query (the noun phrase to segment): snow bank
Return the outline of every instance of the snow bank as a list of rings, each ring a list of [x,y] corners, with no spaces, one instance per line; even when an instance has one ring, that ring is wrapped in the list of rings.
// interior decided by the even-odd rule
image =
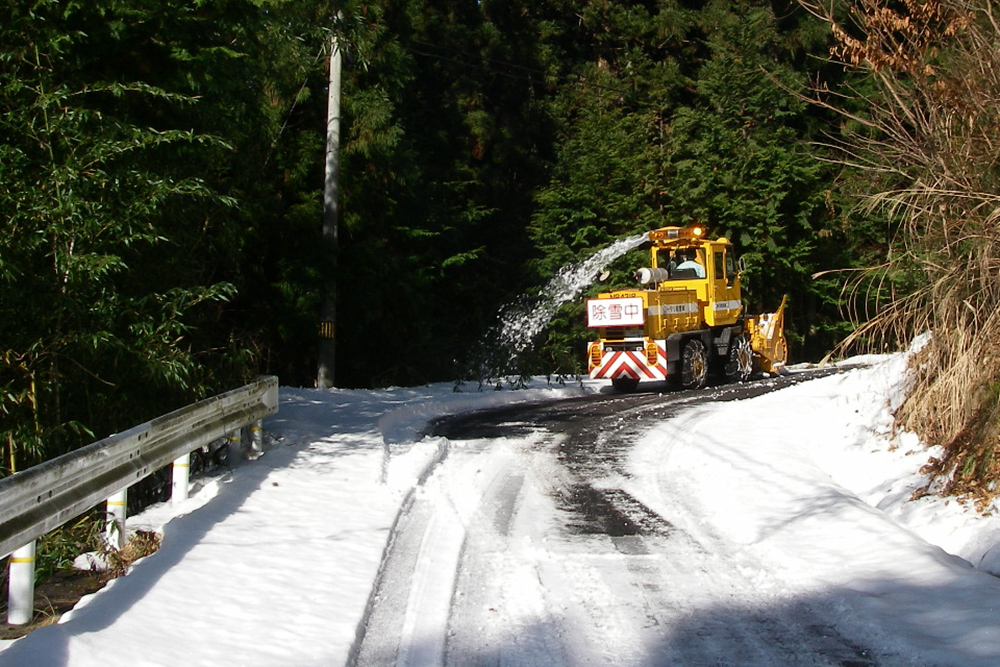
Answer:
[[[991,565],[1000,523],[953,501],[929,496],[910,502],[911,493],[928,482],[919,470],[935,450],[924,447],[910,434],[894,434],[891,409],[903,394],[906,356],[898,355],[879,360],[875,365],[802,384],[751,400],[697,407],[657,427],[637,445],[630,465],[636,480],[635,494],[656,510],[679,496],[703,523],[688,529],[715,535],[773,571],[782,589],[773,592],[781,598],[807,599],[853,610],[842,622],[870,644],[911,657],[920,664],[996,665],[1000,658],[1000,618],[996,612],[1000,581],[969,565]],[[857,616],[859,610],[869,610],[870,616]]]

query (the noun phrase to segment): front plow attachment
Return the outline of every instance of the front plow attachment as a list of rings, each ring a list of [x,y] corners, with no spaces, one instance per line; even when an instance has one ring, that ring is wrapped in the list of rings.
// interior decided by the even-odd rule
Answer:
[[[787,345],[784,333],[784,311],[787,295],[782,301],[777,311],[747,318],[746,323],[754,356],[755,370],[770,373],[779,373],[787,361]]]

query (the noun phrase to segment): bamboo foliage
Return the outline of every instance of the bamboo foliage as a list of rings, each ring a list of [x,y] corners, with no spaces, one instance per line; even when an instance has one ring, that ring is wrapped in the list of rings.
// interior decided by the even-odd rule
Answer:
[[[199,371],[196,348],[189,342],[189,312],[199,304],[226,299],[233,291],[227,283],[192,284],[181,271],[163,267],[184,206],[232,204],[185,168],[186,155],[196,149],[229,147],[208,134],[154,125],[145,115],[164,115],[195,104],[195,98],[168,91],[142,81],[107,80],[86,71],[87,36],[62,25],[83,23],[102,7],[69,7],[50,1],[12,4],[10,20],[0,28],[0,235],[0,441],[5,449],[0,474],[18,470],[91,440],[96,429],[115,430],[136,422],[143,398],[129,389],[138,385],[150,396],[160,390],[171,395],[193,394]]]
[[[868,74],[867,89],[859,87],[839,98],[817,89],[814,102],[839,112],[844,121],[839,135],[831,141],[845,164],[868,171],[876,188],[866,204],[869,211],[880,209],[897,223],[894,244],[885,263],[854,275],[846,288],[855,315],[867,318],[844,344],[874,347],[885,341],[903,342],[927,330],[932,337],[915,358],[913,386],[896,416],[900,425],[921,435],[927,442],[945,444],[947,453],[929,468],[943,481],[946,492],[987,494],[1000,470],[993,462],[993,449],[1000,437],[998,398],[1000,363],[997,344],[1000,322],[1000,179],[998,142],[1000,123],[1000,52],[994,47],[1000,37],[1000,27],[991,0],[905,0],[900,3],[860,0],[846,9],[807,2],[802,4],[832,26],[835,42],[830,55],[846,67]]]

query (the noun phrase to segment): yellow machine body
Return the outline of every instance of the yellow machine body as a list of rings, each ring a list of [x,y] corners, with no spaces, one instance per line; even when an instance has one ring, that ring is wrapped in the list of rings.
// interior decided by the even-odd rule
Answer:
[[[725,238],[707,240],[702,226],[659,228],[648,233],[650,244],[650,265],[634,273],[641,288],[616,290],[599,294],[587,302],[588,326],[596,330],[599,338],[588,345],[588,365],[590,378],[611,380],[618,389],[631,390],[641,381],[660,381],[677,376],[684,387],[703,387],[709,370],[714,368],[733,380],[746,380],[753,371],[778,372],[787,359],[787,347],[783,332],[784,299],[778,312],[747,317],[741,298],[740,277],[732,244]]]
[[[745,324],[751,336],[750,341],[761,370],[770,373],[777,373],[787,363],[787,343],[783,332],[784,324],[784,313],[787,297],[784,297],[776,312],[746,318]]]

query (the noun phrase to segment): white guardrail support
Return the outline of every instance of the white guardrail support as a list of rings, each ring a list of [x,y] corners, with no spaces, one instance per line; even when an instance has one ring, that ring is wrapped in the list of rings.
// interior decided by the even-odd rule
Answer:
[[[257,459],[263,452],[263,425],[262,420],[258,420],[251,425],[250,430],[250,441],[251,439],[249,455],[251,459]]]
[[[23,625],[29,623],[33,617],[34,607],[34,592],[35,554],[36,540],[32,541],[16,550],[10,555],[8,575],[8,623],[12,625]]]
[[[112,495],[106,502],[106,512],[108,520],[106,534],[106,540],[108,545],[116,549],[122,549],[126,542],[126,535],[127,487]]]
[[[188,467],[184,466],[182,486],[176,475],[179,461],[189,461],[190,452],[252,424],[261,425],[261,419],[278,411],[278,378],[267,375],[244,387],[198,402],[0,480],[0,555],[10,555],[8,586],[8,624],[19,625],[29,623],[33,615],[35,542],[39,537],[106,500],[110,520],[108,544],[123,546],[125,539],[125,503],[128,487],[173,462],[175,474],[172,491],[188,496]]]
[[[175,505],[187,500],[189,496],[190,466],[191,457],[189,452],[173,461],[172,467],[172,479],[171,504]]]

